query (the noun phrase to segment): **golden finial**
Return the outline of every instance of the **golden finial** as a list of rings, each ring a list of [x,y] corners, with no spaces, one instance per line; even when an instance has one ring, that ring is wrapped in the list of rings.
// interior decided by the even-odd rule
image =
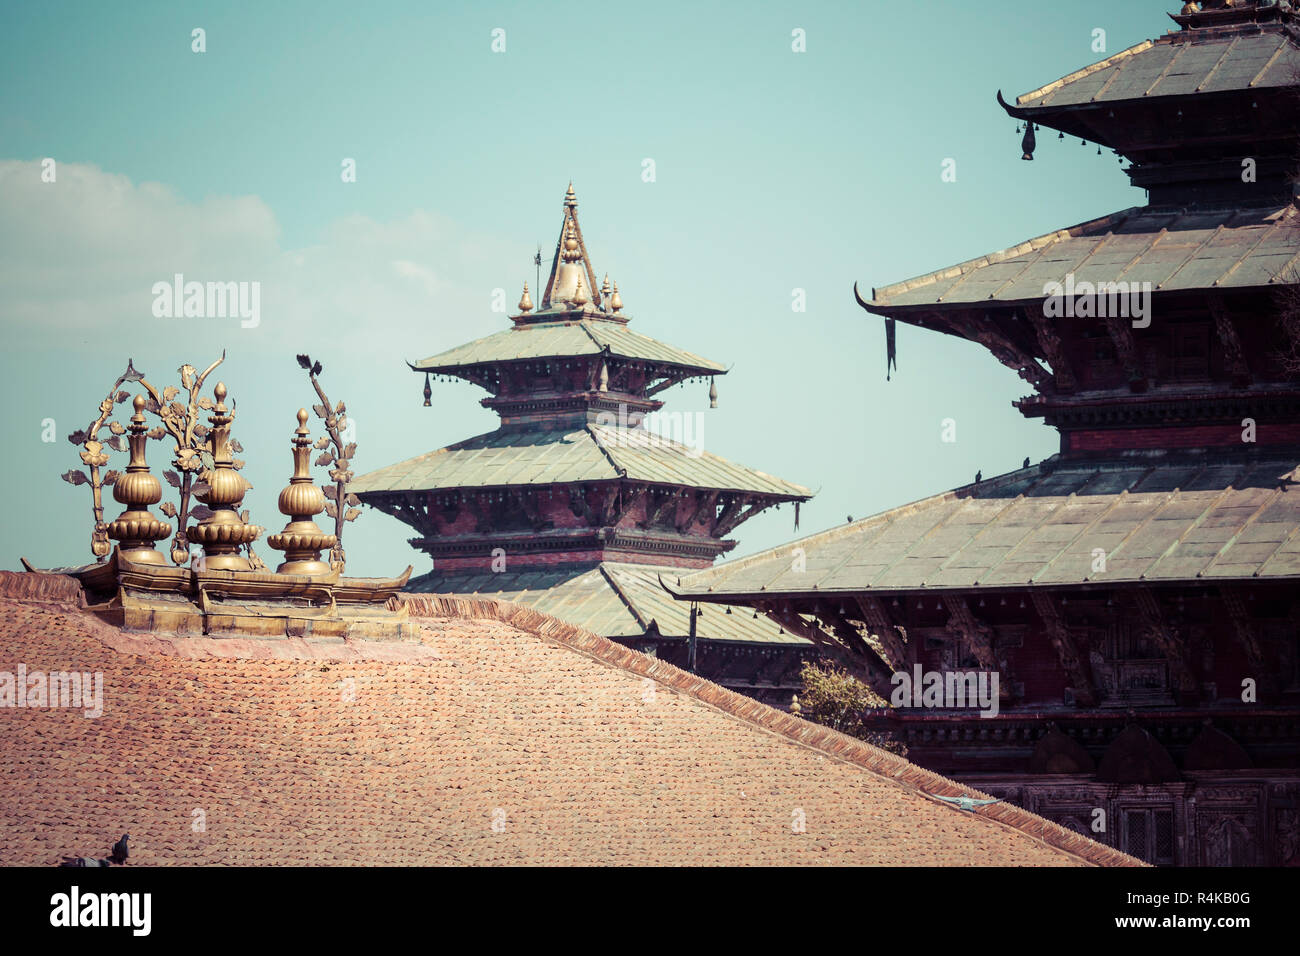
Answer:
[[[600,291],[601,291],[602,300],[606,305],[607,310],[611,291],[610,281],[607,273],[605,274]]]
[[[619,293],[617,282],[613,282],[613,294],[610,300],[610,305],[613,312],[618,313],[623,307],[623,302]]]
[[[229,441],[230,427],[233,417],[225,405],[227,390],[222,381],[213,388],[217,403],[210,417],[209,446],[214,465],[206,472],[195,496],[212,510],[212,515],[187,530],[187,540],[203,546],[205,570],[252,571],[252,566],[248,559],[239,553],[241,548],[255,540],[265,530],[258,526],[245,524],[236,509],[252,486],[233,466]]]
[[[569,184],[566,194],[564,205],[569,208],[576,207],[577,203],[576,196],[571,180]]]
[[[525,282],[521,299],[518,304],[519,311],[525,314],[531,311],[534,304],[530,296],[527,282]]]
[[[576,237],[575,231],[572,220],[566,222],[562,257],[563,261],[567,263],[575,262],[581,259],[580,245]]]
[[[802,710],[797,693],[792,696],[790,712],[796,716],[800,716]]]
[[[577,279],[577,283],[572,302],[576,306],[580,308],[586,305],[589,300],[584,290],[581,275]]]
[[[166,566],[167,560],[154,546],[155,542],[170,535],[172,526],[153,517],[147,506],[159,503],[162,496],[161,483],[149,471],[145,459],[146,432],[144,412],[146,400],[144,395],[137,395],[133,401],[134,414],[130,420],[129,433],[130,462],[125,473],[114,484],[113,497],[127,508],[116,520],[108,524],[106,531],[109,537],[120,541],[119,551],[132,562]]]
[[[602,360],[600,369],[599,380],[599,391],[608,391],[609,376],[607,364]]]
[[[289,484],[280,493],[278,503],[279,511],[291,519],[282,532],[268,536],[267,543],[271,548],[285,552],[286,561],[277,568],[277,573],[305,575],[330,574],[331,566],[320,559],[320,550],[334,547],[337,541],[336,535],[327,534],[315,524],[313,517],[325,510],[325,497],[320,488],[315,485],[309,470],[309,461],[311,441],[307,427],[308,411],[302,407],[297,414],[298,426],[291,444],[294,461],[294,472]]]

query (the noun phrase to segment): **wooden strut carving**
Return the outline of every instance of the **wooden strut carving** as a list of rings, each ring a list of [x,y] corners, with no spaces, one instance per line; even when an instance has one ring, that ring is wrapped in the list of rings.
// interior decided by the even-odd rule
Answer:
[[[881,599],[872,595],[866,595],[857,597],[857,602],[867,629],[879,646],[876,652],[881,653],[886,664],[896,671],[904,668],[907,663],[906,646],[906,631],[902,626],[893,624],[889,612]]]
[[[943,600],[949,614],[948,629],[956,634],[969,648],[983,670],[1000,673],[1002,669],[992,647],[992,629],[987,625],[977,620],[965,598],[959,595],[944,595]],[[1010,683],[1005,680],[999,680],[999,697],[1010,697]]]
[[[950,324],[965,337],[982,345],[1003,364],[1014,370],[1024,379],[1040,391],[1050,391],[1053,387],[1051,374],[1033,357],[1018,347],[990,323],[961,316],[935,313],[934,317],[937,322]]]
[[[1275,689],[1277,682],[1275,673],[1267,666],[1263,649],[1255,629],[1251,621],[1242,592],[1236,587],[1221,587],[1220,594],[1233,626],[1234,637],[1245,653],[1249,665],[1258,685],[1269,690]]]
[[[787,630],[810,641],[841,664],[854,676],[865,683],[884,700],[889,700],[892,690],[891,673],[867,642],[852,628],[834,628],[829,632],[816,621],[808,621],[790,608],[781,609],[764,607],[763,612]]]
[[[1135,340],[1129,318],[1109,314],[1103,318],[1107,331],[1116,349],[1121,366],[1127,375],[1130,382],[1137,383],[1145,381]]]
[[[1065,352],[1061,337],[1056,331],[1053,325],[1043,314],[1041,308],[1030,308],[1025,311],[1035,331],[1038,342],[1051,367],[1058,392],[1074,392],[1077,388],[1077,379]]]
[[[1036,589],[1030,589],[1030,595],[1036,612],[1042,623],[1050,642],[1056,651],[1062,667],[1074,692],[1076,703],[1087,708],[1096,704],[1097,696],[1076,643],[1064,621],[1053,597]]]
[[[1235,384],[1242,388],[1251,383],[1251,375],[1243,348],[1230,313],[1221,294],[1213,294],[1207,298],[1207,304],[1215,323],[1216,332],[1224,350],[1225,358]]]
[[[1137,608],[1145,630],[1150,639],[1159,647],[1169,663],[1178,689],[1185,693],[1195,692],[1198,683],[1187,661],[1187,650],[1184,642],[1170,623],[1166,621],[1159,600],[1150,588],[1139,588],[1134,593]]]

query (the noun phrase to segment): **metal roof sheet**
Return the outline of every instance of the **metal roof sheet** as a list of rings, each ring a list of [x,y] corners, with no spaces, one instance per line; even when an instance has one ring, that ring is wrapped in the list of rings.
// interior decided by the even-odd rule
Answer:
[[[1300,260],[1300,212],[1290,206],[1189,212],[1137,207],[1031,240],[1012,248],[899,283],[875,289],[870,307],[883,309],[1041,300],[1049,283],[1065,283],[1067,275],[1074,275],[1074,283],[1151,282],[1154,291],[1240,288],[1273,284]]]
[[[357,477],[350,488],[358,494],[540,484],[566,484],[619,479],[764,494],[793,499],[811,497],[809,489],[657,435],[642,428],[623,429],[591,425],[573,430],[541,431],[498,430]]]
[[[1048,462],[878,515],[684,578],[681,590],[687,596],[713,594],[724,597],[837,592],[1123,583],[1144,580],[1252,578],[1300,579],[1300,455],[1294,458],[1230,463],[1173,461],[1137,467],[1131,462]],[[806,570],[795,571],[791,559],[794,546],[803,549]],[[1096,548],[1106,552],[1106,571],[1092,570]]]
[[[682,569],[606,561],[593,569],[547,569],[465,575],[434,572],[409,582],[408,591],[497,599],[522,604],[609,638],[641,636],[652,622],[665,637],[686,637],[689,633],[689,606],[672,598],[657,582],[660,574],[670,584],[683,574]],[[766,617],[754,618],[752,610],[741,608],[729,614],[720,606],[705,607],[697,622],[697,636],[707,639],[763,643],[806,644],[810,642],[790,633]]]
[[[437,371],[498,362],[601,354],[607,349],[614,356],[712,372],[725,372],[725,366],[628,329],[623,323],[597,319],[521,324],[422,360],[414,365],[417,371]]]
[[[1146,41],[1017,98],[1017,106],[1028,109],[1051,108],[1157,97],[1295,85],[1296,70],[1300,68],[1300,48],[1285,29],[1269,28],[1254,34],[1193,31],[1169,34],[1155,41]]]

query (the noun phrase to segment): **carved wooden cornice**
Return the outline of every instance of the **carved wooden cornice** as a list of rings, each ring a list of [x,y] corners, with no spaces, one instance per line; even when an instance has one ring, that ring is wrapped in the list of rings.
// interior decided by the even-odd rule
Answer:
[[[1060,392],[1074,392],[1077,387],[1077,379],[1063,347],[1062,339],[1052,324],[1038,308],[1029,308],[1025,311],[1035,331],[1040,348],[1050,364],[1057,388]]]

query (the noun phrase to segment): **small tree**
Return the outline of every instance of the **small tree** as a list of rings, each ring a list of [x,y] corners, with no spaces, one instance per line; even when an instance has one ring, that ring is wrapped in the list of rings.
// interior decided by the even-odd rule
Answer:
[[[802,692],[799,696],[799,714],[807,719],[842,732],[900,756],[907,756],[907,746],[888,733],[867,728],[865,724],[866,711],[886,707],[887,703],[867,686],[851,675],[843,666],[833,662],[805,661],[801,671]]]

